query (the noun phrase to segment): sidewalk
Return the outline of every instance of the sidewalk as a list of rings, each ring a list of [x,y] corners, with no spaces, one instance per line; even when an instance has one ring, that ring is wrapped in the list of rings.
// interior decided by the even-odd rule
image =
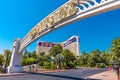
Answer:
[[[111,71],[112,72],[108,71],[104,71],[106,72],[99,73],[91,76],[86,77],[85,80],[117,80],[114,73]],[[3,75],[1,72],[0,77],[11,76],[25,75],[30,74],[28,73],[13,73],[7,74],[3,73]],[[50,71],[45,70],[47,71],[37,72],[35,73],[47,73],[50,72],[48,73],[52,72],[56,72],[67,71],[65,70],[48,70]]]
[[[111,71],[107,71],[100,73],[90,76],[86,77],[86,80],[117,80],[114,73]]]
[[[24,75],[29,73],[0,73],[0,77],[13,76]]]
[[[31,73],[49,73],[54,72],[58,72],[67,71],[65,70],[45,70],[43,71],[42,71],[38,72],[40,71],[36,72],[30,72],[18,73],[0,73],[0,77],[10,76],[14,76],[25,75]]]

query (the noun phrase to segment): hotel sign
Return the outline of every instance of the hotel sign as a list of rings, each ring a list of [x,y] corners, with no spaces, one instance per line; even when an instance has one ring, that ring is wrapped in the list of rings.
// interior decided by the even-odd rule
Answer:
[[[69,1],[69,2],[62,6],[54,12],[44,19],[39,23],[35,26],[36,27],[32,29],[28,35],[32,38],[30,39],[33,39],[40,34],[48,29],[52,28],[58,23],[66,19],[67,18],[68,18],[72,16],[77,12],[77,8],[74,2],[73,1]]]

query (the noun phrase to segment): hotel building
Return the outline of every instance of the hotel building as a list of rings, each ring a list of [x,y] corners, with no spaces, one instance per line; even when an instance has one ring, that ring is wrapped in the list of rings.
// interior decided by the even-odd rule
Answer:
[[[72,36],[72,37],[65,41],[60,43],[48,42],[40,41],[37,43],[37,47],[36,51],[37,53],[44,52],[46,53],[44,54],[49,54],[49,50],[54,46],[58,44],[60,44],[63,48],[64,49],[68,49],[73,53],[75,54],[73,55],[79,56],[80,54],[80,38],[77,36]]]

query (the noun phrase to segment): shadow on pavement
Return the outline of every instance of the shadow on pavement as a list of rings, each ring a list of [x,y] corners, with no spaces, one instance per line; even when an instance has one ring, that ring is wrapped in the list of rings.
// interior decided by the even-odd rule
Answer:
[[[84,80],[101,80],[103,79],[98,79],[87,78],[87,79]]]
[[[63,78],[63,80],[67,79],[74,80],[85,80],[87,79],[81,78],[73,77],[60,75],[49,74],[45,73],[28,73],[31,74],[40,75],[49,76],[61,78]]]
[[[87,79],[75,77],[70,76],[58,75],[51,74],[45,73],[30,73],[28,74],[32,74],[35,75],[33,74],[37,75],[50,76],[54,77],[63,78],[63,80],[67,79],[74,80],[100,80],[102,79],[97,79],[87,78]]]

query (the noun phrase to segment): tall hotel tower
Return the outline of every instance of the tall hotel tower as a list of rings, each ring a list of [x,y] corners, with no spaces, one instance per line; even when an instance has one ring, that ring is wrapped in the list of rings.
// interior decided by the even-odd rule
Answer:
[[[63,45],[63,49],[68,49],[77,56],[81,55],[80,54],[80,38],[77,36],[73,36],[66,41],[62,43]]]
[[[79,56],[80,54],[80,38],[77,36],[72,36],[72,37],[65,41],[60,43],[51,42],[47,42],[39,41],[37,44],[37,51],[36,49],[37,53],[44,52],[46,53],[44,54],[49,54],[49,50],[54,46],[58,44],[60,44],[63,48],[64,49],[68,49],[73,53],[74,53],[75,56]]]

